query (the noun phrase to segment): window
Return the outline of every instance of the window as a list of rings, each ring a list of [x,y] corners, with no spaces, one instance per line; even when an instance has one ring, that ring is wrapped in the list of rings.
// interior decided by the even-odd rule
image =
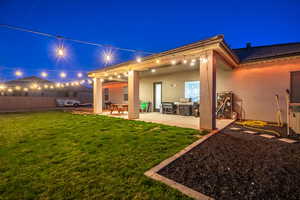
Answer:
[[[104,88],[104,100],[107,101],[109,100],[109,88]]]
[[[290,97],[290,101],[293,103],[300,103],[300,71],[293,71],[295,72],[291,72],[291,86]]]
[[[123,99],[124,101],[128,101],[128,87],[126,86],[124,87],[123,88]]]
[[[200,81],[186,81],[185,84],[185,98],[191,98],[192,102],[199,102],[200,92]]]
[[[77,97],[78,93],[76,92],[74,92],[73,95],[73,97]]]

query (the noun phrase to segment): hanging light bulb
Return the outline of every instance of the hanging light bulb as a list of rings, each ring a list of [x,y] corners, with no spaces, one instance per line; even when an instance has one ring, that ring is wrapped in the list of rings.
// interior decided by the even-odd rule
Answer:
[[[41,76],[43,77],[47,77],[49,75],[45,72],[41,72]]]
[[[152,74],[153,73],[156,72],[156,69],[151,69]]]
[[[140,57],[137,57],[136,60],[139,64],[142,60]]]
[[[171,64],[174,65],[176,64],[176,60],[171,60]]]
[[[17,90],[21,90],[21,87],[19,86],[15,86],[16,91]]]
[[[67,74],[63,72],[61,72],[60,75],[61,78],[66,78]]]
[[[121,75],[118,75],[117,78],[121,78]]]
[[[2,90],[6,89],[6,86],[3,84],[0,85],[0,90]]]
[[[39,86],[35,83],[33,84],[32,84],[30,88],[33,89],[37,89],[38,87]]]
[[[11,93],[12,91],[13,93],[13,91],[10,87],[7,91]]]
[[[69,83],[64,84],[67,86],[69,86]]]
[[[185,59],[183,61],[184,64],[187,64],[188,61]]]
[[[77,77],[81,78],[83,75],[80,71],[78,74],[77,72]]]
[[[207,63],[208,59],[207,61],[207,58],[201,58],[199,59],[201,63]]]
[[[195,66],[195,62],[191,62],[190,65],[191,66]]]
[[[45,90],[46,89],[49,87],[46,83],[44,86]]]
[[[158,59],[156,59],[156,63],[159,64],[160,62],[160,60]]]
[[[57,57],[65,57],[66,56],[66,52],[64,48],[62,47],[57,47],[56,49],[56,53]]]
[[[54,86],[52,85],[51,84],[50,89],[54,89]]]
[[[27,92],[28,90],[28,88],[23,88],[23,91]]]
[[[18,70],[15,72],[15,75],[19,77],[23,75],[22,71]]]

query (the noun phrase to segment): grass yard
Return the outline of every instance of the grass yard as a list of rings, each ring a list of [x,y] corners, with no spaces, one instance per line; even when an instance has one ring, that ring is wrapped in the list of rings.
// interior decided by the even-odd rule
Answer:
[[[196,140],[195,134],[200,134],[196,130],[180,128],[151,123],[92,115],[75,115],[63,112],[49,112],[14,114],[0,114],[0,199],[103,199],[190,199],[185,196],[163,184],[152,180],[144,176],[143,173],[160,162],[179,151]]]

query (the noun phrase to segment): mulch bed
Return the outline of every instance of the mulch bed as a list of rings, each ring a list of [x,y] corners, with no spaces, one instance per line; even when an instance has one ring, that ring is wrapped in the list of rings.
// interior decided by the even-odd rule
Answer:
[[[264,138],[256,135],[251,135],[232,131],[227,128],[221,132],[213,136],[173,162],[158,172],[159,174],[216,199],[279,199],[300,199],[300,143],[289,144],[273,139]]]

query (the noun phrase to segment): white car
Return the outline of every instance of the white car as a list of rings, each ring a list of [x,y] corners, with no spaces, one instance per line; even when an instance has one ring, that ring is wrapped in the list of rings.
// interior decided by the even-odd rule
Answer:
[[[56,102],[57,102],[57,106],[62,107],[73,107],[71,106],[75,107],[78,107],[81,103],[80,101],[71,99],[57,99]]]

